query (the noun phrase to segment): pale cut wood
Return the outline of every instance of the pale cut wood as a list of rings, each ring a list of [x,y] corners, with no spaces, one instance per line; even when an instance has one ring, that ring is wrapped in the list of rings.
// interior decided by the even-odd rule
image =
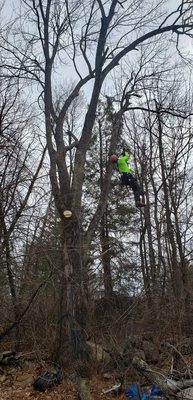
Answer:
[[[93,400],[93,398],[90,392],[90,384],[88,379],[86,379],[82,378],[80,382],[79,397],[80,400]]]

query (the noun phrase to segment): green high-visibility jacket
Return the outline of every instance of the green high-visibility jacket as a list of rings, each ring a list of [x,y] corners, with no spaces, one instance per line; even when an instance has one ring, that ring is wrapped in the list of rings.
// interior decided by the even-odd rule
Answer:
[[[117,167],[119,172],[122,173],[132,173],[132,170],[128,164],[129,156],[128,152],[125,151],[124,155],[120,156],[117,160]]]

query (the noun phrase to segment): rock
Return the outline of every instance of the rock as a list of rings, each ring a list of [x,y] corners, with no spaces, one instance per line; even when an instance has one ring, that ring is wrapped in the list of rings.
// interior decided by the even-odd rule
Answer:
[[[112,379],[112,374],[108,373],[104,373],[103,376],[104,379],[108,380]]]
[[[94,343],[91,341],[86,341],[87,345],[92,355],[93,359],[94,359],[99,362],[109,362],[111,361],[111,357],[110,356],[101,345]]]
[[[153,344],[155,343],[145,340],[142,343],[142,348],[144,352],[145,356],[145,359],[148,363],[155,364],[158,362],[159,358],[159,351],[155,345]]]
[[[13,383],[15,387],[19,387],[23,388],[29,385],[32,385],[34,380],[34,375],[30,373],[25,373],[23,372],[22,374],[15,377],[14,382],[15,383]]]
[[[2,375],[1,377],[0,375],[0,383],[4,383],[6,380],[6,375]]]

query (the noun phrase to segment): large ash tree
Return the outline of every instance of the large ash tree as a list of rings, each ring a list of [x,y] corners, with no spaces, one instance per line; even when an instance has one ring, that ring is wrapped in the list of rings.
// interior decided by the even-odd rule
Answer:
[[[20,0],[22,15],[9,25],[6,33],[6,26],[1,39],[1,49],[4,59],[1,70],[2,76],[9,74],[36,83],[36,89],[33,94],[37,93],[38,100],[45,117],[45,134],[50,162],[50,180],[56,208],[61,219],[63,246],[63,263],[65,274],[65,312],[63,316],[67,335],[71,345],[71,354],[74,359],[84,357],[86,305],[82,272],[87,262],[89,247],[97,226],[105,210],[107,198],[109,192],[112,166],[108,163],[99,200],[86,232],[84,232],[81,218],[82,200],[86,158],[96,117],[96,111],[102,87],[114,69],[118,73],[121,61],[130,54],[134,56],[139,45],[151,43],[156,37],[171,38],[179,44],[181,36],[191,36],[193,31],[193,5],[188,1],[179,1],[175,9],[168,12],[163,10],[163,1],[131,0],[120,1],[116,0],[63,1],[51,0]],[[69,130],[66,123],[69,109],[83,88],[88,86],[90,81],[90,96],[87,109],[82,115],[82,124],[77,131]],[[130,97],[136,88],[128,86],[124,93],[113,122],[109,149],[109,153],[113,153],[122,131],[122,119],[124,112],[128,110]],[[75,79],[68,91],[63,89],[70,75]],[[64,219],[63,211],[69,208],[72,212],[71,219]],[[71,163],[69,170],[69,158]]]

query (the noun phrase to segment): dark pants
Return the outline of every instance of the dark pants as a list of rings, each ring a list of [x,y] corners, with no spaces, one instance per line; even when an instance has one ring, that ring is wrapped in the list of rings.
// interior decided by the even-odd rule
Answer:
[[[122,185],[127,186],[128,186],[132,189],[134,194],[135,202],[136,205],[140,203],[140,196],[142,193],[142,191],[138,184],[137,179],[130,173],[123,173],[121,177],[121,181]]]

